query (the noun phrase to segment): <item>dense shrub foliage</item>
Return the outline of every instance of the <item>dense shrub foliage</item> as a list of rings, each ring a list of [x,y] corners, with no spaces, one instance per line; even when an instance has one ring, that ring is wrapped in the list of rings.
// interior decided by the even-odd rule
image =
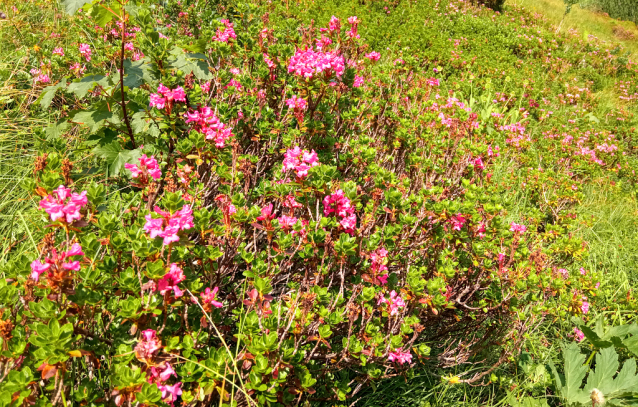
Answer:
[[[635,103],[634,65],[613,51],[553,36],[531,25],[534,17],[521,13],[511,17],[463,2],[437,2],[424,9],[410,3],[333,3],[209,5],[192,2],[162,4],[67,1],[64,6],[85,29],[75,46],[48,48],[31,70],[32,87],[40,91],[39,106],[56,112],[57,119],[44,130],[33,177],[23,185],[37,200],[28,220],[43,232],[29,235],[1,266],[6,279],[0,289],[2,358],[7,375],[0,385],[0,402],[6,405],[54,404],[127,405],[202,404],[289,405],[301,402],[347,400],[368,384],[422,366],[451,383],[486,383],[497,367],[517,355],[529,332],[543,321],[575,314],[587,317],[601,277],[582,267],[587,245],[573,234],[580,222],[574,212],[585,180],[606,175],[635,182],[635,151],[630,135],[631,113],[622,107],[597,118],[595,87],[612,75],[624,75],[617,89],[628,105]],[[509,198],[525,195],[524,213],[507,213]],[[557,74],[577,69],[579,80],[555,84]],[[445,370],[476,362],[478,367],[457,375]],[[76,139],[82,148],[66,149],[68,139]],[[582,47],[577,55],[568,50],[574,43]],[[389,46],[399,36],[401,47]]]

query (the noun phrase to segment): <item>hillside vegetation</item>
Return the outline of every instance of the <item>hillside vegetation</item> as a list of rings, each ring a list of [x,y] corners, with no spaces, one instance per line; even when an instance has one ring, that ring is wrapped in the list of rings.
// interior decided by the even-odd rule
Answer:
[[[565,17],[559,1],[509,1],[500,12],[464,0],[182,1],[63,0],[2,3],[0,25],[0,235],[2,241],[0,295],[0,406],[350,405],[369,406],[572,406],[633,405],[638,395],[638,325],[635,320],[638,253],[637,137],[638,79],[632,26],[576,7]]]

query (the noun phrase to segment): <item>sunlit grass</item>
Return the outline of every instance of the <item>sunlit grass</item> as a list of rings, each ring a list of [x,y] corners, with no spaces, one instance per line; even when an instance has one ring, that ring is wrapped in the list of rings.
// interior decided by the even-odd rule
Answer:
[[[576,4],[566,16],[565,14],[565,3],[561,0],[508,0],[505,6],[522,6],[531,11],[539,13],[549,20],[555,26],[557,31],[564,32],[575,29],[585,38],[589,35],[593,35],[599,39],[610,43],[610,47],[616,46],[612,43],[618,43],[631,52],[632,60],[638,60],[638,27],[633,22],[616,20],[603,13],[582,8]],[[623,38],[622,31],[634,38]]]

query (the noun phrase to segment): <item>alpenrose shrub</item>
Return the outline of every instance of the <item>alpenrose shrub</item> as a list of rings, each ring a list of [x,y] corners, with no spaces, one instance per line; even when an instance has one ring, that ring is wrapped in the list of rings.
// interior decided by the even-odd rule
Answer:
[[[69,77],[46,89],[40,102],[65,112],[67,128],[75,125],[82,132],[111,177],[105,182],[81,183],[80,167],[53,154],[39,156],[31,188],[39,203],[41,219],[31,219],[47,229],[35,252],[12,256],[3,267],[2,361],[8,374],[0,389],[2,404],[54,403],[137,405],[196,404],[289,405],[305,400],[344,400],[372,381],[407,372],[418,364],[444,369],[481,358],[485,368],[452,381],[477,383],[517,351],[527,330],[539,323],[541,313],[588,313],[587,293],[593,286],[586,273],[561,267],[561,260],[547,254],[536,231],[521,222],[506,222],[490,179],[500,150],[495,137],[465,103],[439,90],[439,80],[404,67],[405,62],[370,49],[358,35],[359,18],[332,19],[327,27],[270,27],[267,15],[253,21],[221,19],[208,28],[191,24],[187,8],[174,17],[179,24],[163,27],[163,15],[145,5],[97,4],[86,6],[99,50],[81,42],[77,59],[87,76],[72,82],[78,67],[72,68]]]

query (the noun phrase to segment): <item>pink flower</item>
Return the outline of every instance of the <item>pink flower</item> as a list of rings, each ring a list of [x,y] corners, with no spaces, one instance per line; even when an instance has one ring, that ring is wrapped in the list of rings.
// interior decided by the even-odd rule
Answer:
[[[150,97],[150,103],[149,103],[151,107],[155,107],[159,109],[163,109],[164,108],[167,100],[160,95],[158,94],[151,94]]]
[[[63,222],[70,223],[81,218],[80,210],[89,202],[86,197],[87,191],[83,191],[81,194],[71,193],[71,190],[61,185],[57,189],[40,201],[40,207],[46,211],[50,216],[52,221],[56,221],[60,218]]]
[[[46,271],[51,267],[51,266],[52,265],[47,263],[43,264],[36,260],[35,260],[30,264],[32,272],[30,276],[34,281],[38,282],[41,274]]]
[[[164,401],[173,405],[179,395],[180,396],[182,393],[181,387],[183,383],[179,382],[171,386],[167,385],[158,386],[162,393],[162,398]]]
[[[583,301],[581,306],[581,310],[583,314],[587,314],[589,311],[589,306],[590,306],[588,302],[587,301]]]
[[[288,149],[285,154],[283,162],[283,172],[293,169],[296,173],[297,177],[302,179],[306,177],[310,168],[314,167],[319,165],[318,157],[315,151],[302,150],[297,146],[292,149]]]
[[[595,286],[595,289],[598,289],[600,286],[600,282],[597,282]]]
[[[372,61],[377,61],[379,60],[381,55],[380,54],[379,52],[374,51],[365,55],[365,59],[366,58]]]
[[[474,165],[477,169],[482,170],[485,168],[484,164],[481,158],[482,157],[477,157],[474,161]]]
[[[296,224],[298,219],[295,217],[283,215],[277,219],[281,228],[286,229],[284,230],[290,229]]]
[[[275,216],[273,213],[273,204],[271,203],[261,209],[261,216],[255,218],[259,221],[269,221],[275,218]]]
[[[427,79],[426,83],[431,86],[439,86],[440,83],[438,79],[436,78],[431,78]]]
[[[568,270],[562,268],[557,271],[562,274],[563,279],[567,280],[569,278],[569,274]]]
[[[163,295],[169,291],[173,291],[177,299],[183,295],[183,291],[177,285],[186,279],[182,269],[174,263],[172,263],[168,273],[158,281],[155,290],[160,292]]]
[[[456,215],[451,217],[449,221],[452,223],[452,230],[456,231],[460,231],[466,221],[466,219],[467,218],[463,217],[460,213]]]
[[[53,53],[54,55],[58,55],[63,57],[65,55],[63,50],[64,49],[60,47],[56,47],[55,49],[54,47]]]
[[[157,338],[156,331],[151,329],[149,329],[142,332],[142,337],[136,346],[134,350],[136,357],[140,360],[145,361],[150,360],[159,349],[161,349],[161,341]]]
[[[215,144],[218,148],[224,147],[226,140],[233,136],[232,129],[218,119],[210,107],[199,107],[198,110],[192,110],[184,115],[186,119],[185,123],[194,123],[193,129],[206,135],[206,140],[214,140]]]
[[[153,209],[163,218],[153,218],[151,214],[145,215],[146,223],[143,228],[149,235],[151,239],[162,236],[164,245],[179,241],[177,234],[180,231],[189,229],[194,227],[193,222],[192,210],[190,205],[184,205],[181,210],[177,211],[173,214],[163,211],[157,206]]]
[[[203,304],[210,304],[215,307],[220,308],[224,305],[220,302],[216,300],[216,296],[219,289],[218,287],[214,287],[212,291],[208,286],[205,290],[205,292],[200,294],[203,302],[205,303]]]
[[[340,225],[343,227],[345,232],[348,233],[352,234],[356,228],[356,214],[352,214],[345,217],[340,221]]]
[[[295,197],[291,195],[287,195],[283,203],[283,206],[291,209],[300,208],[302,207],[302,205],[296,201]]]
[[[287,72],[306,78],[312,78],[315,76],[323,75],[328,79],[334,74],[338,77],[342,76],[345,70],[344,59],[335,52],[316,52],[312,50],[305,50],[303,51],[298,49],[295,54],[291,57]]]
[[[324,207],[324,215],[327,216],[334,213],[341,217],[345,217],[349,215],[354,213],[354,209],[351,204],[350,200],[346,197],[341,189],[340,189],[332,194],[325,197],[323,201]]]
[[[214,41],[227,43],[231,39],[237,39],[236,34],[234,30],[234,24],[225,19],[219,20],[225,26],[221,28],[218,28],[215,34],[212,39]]]
[[[340,20],[336,17],[333,15],[330,20],[329,25],[329,30],[332,31],[340,31]]]
[[[399,312],[399,308],[405,307],[405,303],[403,299],[393,290],[390,294],[390,298],[386,299],[385,297],[380,297],[377,305],[387,304],[390,309],[390,315],[397,315]]]
[[[410,353],[408,352],[402,352],[402,350],[398,348],[394,352],[390,352],[388,356],[388,360],[391,362],[396,362],[400,364],[409,363],[407,364],[411,363],[412,357]]]
[[[141,182],[146,182],[149,176],[156,180],[160,179],[162,174],[157,161],[154,156],[148,157],[144,153],[139,160],[139,167],[135,165],[126,163],[124,167],[132,173],[132,178],[141,178]]]
[[[92,52],[90,47],[88,44],[82,43],[79,46],[79,51],[81,55],[85,58],[87,62],[91,60],[91,56]]]
[[[73,271],[79,271],[80,269],[80,265],[79,261],[70,261],[72,262],[67,262],[62,264],[62,268]]]
[[[307,108],[307,103],[305,99],[300,98],[293,94],[293,97],[286,100],[285,102],[289,109],[293,109],[294,115],[300,123],[303,122],[304,114]]]
[[[586,276],[587,271],[583,268],[581,266],[580,270],[580,274],[584,276],[585,274]]]
[[[583,341],[585,337],[583,332],[576,327],[574,327],[574,337],[577,342],[581,342]]]
[[[510,226],[511,226],[510,231],[517,233],[523,234],[526,230],[526,226],[512,222]]]
[[[356,88],[361,87],[364,83],[364,77],[356,75],[355,76],[353,87]]]
[[[240,82],[239,82],[233,78],[234,79],[231,79],[229,83],[225,88],[232,87],[233,87],[239,91],[243,90],[242,89],[242,86]]]

